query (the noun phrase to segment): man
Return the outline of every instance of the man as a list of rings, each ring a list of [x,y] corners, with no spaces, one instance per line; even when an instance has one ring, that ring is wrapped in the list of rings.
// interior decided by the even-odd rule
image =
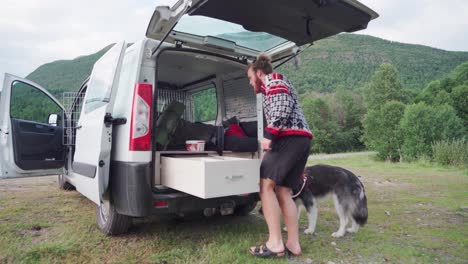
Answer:
[[[263,213],[269,230],[269,237],[267,242],[263,245],[250,248],[250,254],[259,257],[282,257],[287,252],[294,255],[301,255],[301,248],[299,242],[297,211],[292,195],[300,191],[303,182],[302,175],[309,155],[311,140],[313,136],[307,124],[302,110],[298,102],[297,95],[291,83],[285,77],[280,74],[273,72],[270,57],[265,54],[260,54],[255,62],[248,65],[248,77],[251,85],[256,93],[263,93],[263,106],[266,122],[265,135],[261,142],[263,150],[266,151],[261,164],[260,195]],[[283,244],[280,222],[280,208],[287,228],[288,235],[287,242]]]

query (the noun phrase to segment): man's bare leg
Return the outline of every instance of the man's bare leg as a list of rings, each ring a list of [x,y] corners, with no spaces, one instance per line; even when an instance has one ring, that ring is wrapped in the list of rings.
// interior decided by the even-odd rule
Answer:
[[[269,233],[269,238],[265,245],[272,251],[275,252],[284,252],[284,246],[281,233],[280,218],[280,209],[277,197],[275,193],[275,187],[276,185],[274,181],[270,179],[265,179],[261,178],[260,181],[260,196],[263,213],[268,227]],[[255,248],[251,248],[252,252]]]
[[[293,254],[297,255],[301,255],[301,249],[299,241],[299,227],[297,215],[298,215],[296,204],[292,198],[292,193],[290,188],[279,186],[277,186],[277,195],[287,229],[288,237],[286,244],[286,246]]]

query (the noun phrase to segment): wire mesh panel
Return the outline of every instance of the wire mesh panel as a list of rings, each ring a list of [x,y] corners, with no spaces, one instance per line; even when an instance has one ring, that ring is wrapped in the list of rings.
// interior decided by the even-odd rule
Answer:
[[[191,110],[192,106],[190,102],[191,101],[189,96],[187,96],[187,93],[182,91],[171,90],[165,89],[157,89],[157,95],[158,101],[157,108],[158,112],[162,112],[172,101],[177,101],[184,104],[186,107],[183,116],[185,120],[190,120],[191,118]]]
[[[256,97],[246,77],[236,79],[223,82],[224,94],[224,100],[226,108],[226,117],[231,117],[235,116],[239,119],[257,117],[257,110],[256,108],[257,104]]]
[[[84,92],[80,93],[74,92],[64,92],[62,101],[65,109],[64,116],[66,119],[63,132],[63,144],[68,146],[75,145],[76,139],[76,131],[78,122],[81,112],[84,101],[83,102],[85,93]]]

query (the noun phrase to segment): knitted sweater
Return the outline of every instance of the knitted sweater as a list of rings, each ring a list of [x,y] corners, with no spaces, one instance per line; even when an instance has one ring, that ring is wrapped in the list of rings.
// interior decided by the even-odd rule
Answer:
[[[265,129],[265,137],[273,140],[282,137],[296,135],[310,137],[312,140],[313,136],[306,121],[302,110],[299,104],[296,92],[290,81],[287,78],[280,74],[274,72],[265,76],[262,86],[263,102],[264,113],[267,125]]]

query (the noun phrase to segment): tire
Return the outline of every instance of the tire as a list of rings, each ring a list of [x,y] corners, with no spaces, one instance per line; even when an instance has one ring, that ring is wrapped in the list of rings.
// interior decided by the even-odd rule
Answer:
[[[257,204],[257,201],[252,201],[252,202],[245,204],[237,206],[236,207],[234,213],[234,215],[245,216],[247,215],[254,210]]]
[[[73,185],[66,181],[66,180],[63,174],[59,174],[61,175],[58,175],[58,187],[60,190],[64,190],[68,191],[75,190],[75,187]]]
[[[111,201],[104,201],[100,203],[102,204],[96,206],[96,218],[98,227],[100,231],[107,235],[118,235],[126,233],[132,222],[132,218],[128,216],[119,214],[116,210]]]

